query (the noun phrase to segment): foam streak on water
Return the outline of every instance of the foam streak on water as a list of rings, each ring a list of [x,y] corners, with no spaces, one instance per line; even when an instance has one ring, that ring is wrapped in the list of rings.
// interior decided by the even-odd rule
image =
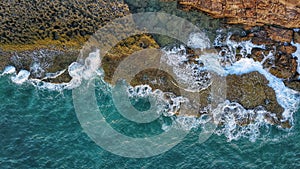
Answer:
[[[96,75],[102,76],[103,74],[102,72],[98,70],[99,67],[101,63],[100,60],[100,52],[98,49],[97,51],[90,53],[88,57],[85,59],[85,63],[84,64],[76,62],[73,62],[68,68],[68,72],[72,78],[70,82],[66,83],[53,83],[42,81],[43,80],[56,78],[64,73],[67,70],[63,70],[53,73],[46,73],[46,77],[41,80],[42,79],[30,79],[30,72],[26,70],[22,70],[20,71],[16,74],[11,77],[11,79],[14,83],[19,84],[19,85],[24,83],[27,82],[33,85],[39,89],[45,89],[57,91],[61,91],[67,89],[72,89],[78,87],[81,83],[82,79],[86,79],[85,80],[93,78]],[[1,76],[7,74],[13,74],[16,72],[16,68],[12,66],[7,66],[4,70]],[[38,64],[33,64],[31,68],[31,72],[39,68]]]

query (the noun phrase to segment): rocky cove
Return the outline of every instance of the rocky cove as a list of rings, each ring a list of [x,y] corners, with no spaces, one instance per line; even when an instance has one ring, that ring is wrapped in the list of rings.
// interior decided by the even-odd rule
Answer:
[[[30,2],[22,1],[2,1],[0,8],[0,68],[3,69],[7,65],[15,66],[17,71],[24,69],[29,71],[32,78],[44,79],[46,73],[52,73],[66,69],[73,62],[77,60],[81,47],[93,33],[114,19],[136,12],[165,12],[185,18],[206,32],[210,40],[214,42],[218,34],[220,44],[214,44],[213,48],[221,55],[234,54],[237,62],[242,57],[252,58],[256,61],[262,62],[265,69],[275,76],[283,80],[286,85],[295,90],[300,91],[299,71],[297,72],[299,60],[293,54],[298,50],[295,44],[300,43],[299,21],[299,4],[288,1],[279,1],[274,4],[285,10],[273,11],[268,5],[266,0],[265,5],[243,1],[188,1],[181,0],[177,1],[166,0],[142,1],[130,0],[109,2],[105,1],[92,2],[80,0],[59,1],[57,0],[46,3],[38,0]],[[242,75],[230,75],[226,76],[227,88],[227,94],[226,99],[240,104],[247,109],[252,109],[262,106],[269,112],[275,113],[276,117],[271,117],[271,123],[280,125],[285,128],[291,127],[288,121],[282,121],[283,108],[278,102],[274,90],[268,85],[269,81],[257,71]],[[129,37],[118,43],[102,60],[102,66],[105,73],[105,80],[110,82],[115,69],[122,60],[136,51],[148,48],[162,48],[179,42],[171,38],[157,35],[143,34]],[[231,50],[225,40],[236,43],[250,41],[255,45],[264,45],[264,48],[253,48],[248,55],[242,56],[241,47]],[[170,78],[166,74],[152,70],[141,72],[131,84],[133,85],[146,84],[142,77],[146,74],[150,78]],[[177,87],[169,83],[160,85],[150,85],[153,89],[157,88],[162,90],[176,93]],[[71,78],[66,72],[56,78],[44,80],[54,83],[68,82]],[[199,51],[188,47],[188,54],[192,57],[199,56]],[[257,5],[260,10],[252,11],[253,5]],[[169,23],[164,23],[167,28]],[[272,57],[266,57],[271,53]]]

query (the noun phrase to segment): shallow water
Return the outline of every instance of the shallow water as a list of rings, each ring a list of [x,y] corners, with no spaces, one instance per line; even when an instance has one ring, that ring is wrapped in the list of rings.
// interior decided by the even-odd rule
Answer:
[[[72,101],[72,95],[71,91],[64,91],[61,93],[55,91],[41,90],[35,89],[32,85],[26,84],[18,85],[11,82],[8,76],[0,78],[0,97],[1,101],[0,108],[0,168],[176,168],[264,168],[300,168],[300,121],[300,110],[294,114],[295,124],[291,131],[283,131],[274,127],[265,130],[265,133],[254,142],[242,138],[237,141],[228,142],[224,135],[219,136],[214,134],[203,144],[198,143],[199,130],[192,130],[181,143],[165,153],[153,157],[142,159],[127,158],[115,155],[104,150],[93,142],[83,131],[76,116]],[[109,103],[110,95],[100,90],[97,93],[98,101],[104,101],[101,109],[110,112],[108,119],[120,120],[120,123],[114,123],[113,127],[118,130],[127,134],[138,133],[142,136],[145,131],[153,130],[152,134],[162,132],[158,127],[161,123],[151,123],[150,126],[136,125],[128,125],[120,116]]]

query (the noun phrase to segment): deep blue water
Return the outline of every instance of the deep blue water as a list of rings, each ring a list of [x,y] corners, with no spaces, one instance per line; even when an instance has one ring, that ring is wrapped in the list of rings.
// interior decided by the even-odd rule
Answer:
[[[148,158],[137,159],[118,156],[104,150],[92,141],[83,130],[76,116],[75,110],[73,106],[72,91],[59,92],[43,90],[39,90],[28,84],[18,85],[11,82],[8,77],[0,77],[0,84],[0,168],[94,168],[300,168],[300,111],[294,114],[295,124],[293,129],[289,132],[280,130],[274,127],[261,135],[255,142],[251,142],[247,139],[241,139],[237,141],[227,142],[225,136],[214,135],[205,142],[201,144],[197,142],[199,131],[195,130],[191,131],[182,142],[166,153],[156,156]],[[127,125],[128,122],[120,119],[120,123],[114,123],[113,125],[118,131],[130,134],[139,133],[144,133],[151,130],[152,135],[163,131],[159,130],[160,121],[152,122],[150,127],[146,125]],[[112,107],[108,105],[110,97],[108,93],[101,93],[101,89],[98,95],[98,101],[104,105],[106,116],[108,120],[115,120],[122,117]]]

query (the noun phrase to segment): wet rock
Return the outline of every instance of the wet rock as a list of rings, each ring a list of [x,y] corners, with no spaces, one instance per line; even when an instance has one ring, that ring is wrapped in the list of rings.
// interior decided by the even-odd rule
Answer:
[[[300,33],[298,32],[294,32],[294,36],[293,39],[295,43],[300,43]]]
[[[300,80],[294,80],[292,81],[286,81],[284,82],[286,86],[292,89],[300,92]]]
[[[31,76],[35,78],[42,78],[46,72],[54,72],[65,69],[73,62],[77,59],[79,50],[90,36],[100,28],[112,20],[123,16],[129,14],[129,10],[127,5],[122,0],[113,2],[109,1],[85,1],[87,0],[75,1],[68,0],[66,1],[54,0],[50,2],[42,1],[34,2],[23,0],[5,0],[0,2],[0,51],[0,67],[1,71],[7,65],[12,65],[16,66],[17,70],[24,69],[31,71]],[[70,78],[67,73],[56,79],[49,80],[54,82],[69,81]],[[43,54],[39,55],[41,51]]]
[[[159,0],[143,1],[139,1],[140,3],[139,5],[136,0],[125,0],[125,3],[127,3],[129,7],[131,13],[144,12],[162,12],[177,16],[181,18],[185,19],[197,26],[198,26],[200,30],[206,30],[207,35],[210,39],[212,42],[215,36],[215,31],[221,27],[221,21],[218,19],[214,19],[204,13],[196,11],[184,11],[180,9],[178,9],[178,4],[176,0]],[[172,20],[168,20],[167,18],[159,18],[156,22],[161,25],[159,26],[164,26],[167,31],[171,29],[176,30],[180,28],[181,23],[173,23],[176,21]],[[161,36],[153,36],[154,38],[161,47],[166,47],[164,46],[174,43],[178,43],[173,39]],[[155,21],[150,21],[153,22]]]
[[[267,36],[271,38],[273,40],[279,42],[291,42],[293,37],[293,31],[288,29],[278,28],[271,26],[267,27],[266,28]],[[299,14],[300,16],[300,13]]]
[[[273,55],[266,60],[265,60],[263,64],[264,68],[268,69],[270,73],[280,78],[285,79],[292,79],[296,77],[297,71],[297,63],[296,59],[292,55],[297,49],[296,47],[291,45],[293,38],[293,31],[288,29],[282,28],[277,28],[269,26],[264,26],[260,27],[254,27],[247,30],[239,30],[239,32],[246,32],[246,34],[242,35],[238,32],[231,35],[230,40],[237,42],[246,41],[250,41],[254,44],[259,45],[264,45],[264,49],[256,48],[252,49],[251,53],[248,57],[252,58],[256,61],[262,62],[269,54]],[[240,54],[236,54],[236,58],[240,58]],[[215,48],[220,52],[221,48]]]
[[[159,46],[158,45],[150,35],[142,34],[144,35],[139,35],[131,37],[129,37],[120,42],[114,47],[103,57],[102,64],[105,73],[105,77],[104,79],[110,83],[115,70],[119,64],[123,59],[140,50],[142,50],[146,48],[159,48]]]
[[[226,78],[227,86],[227,98],[228,100],[237,102],[247,109],[253,109],[256,107],[261,106],[265,107],[268,111],[275,113],[276,113],[277,117],[280,118],[282,117],[281,114],[283,112],[283,108],[278,104],[274,90],[268,86],[268,81],[264,76],[257,72],[250,72],[252,73],[241,75],[242,76],[234,75],[230,75]]]
[[[30,78],[36,78],[41,79],[45,77],[45,73],[54,73],[68,68],[69,65],[76,60],[78,56],[78,52],[70,50],[71,51],[63,51],[44,49],[41,49],[37,50],[18,52],[8,53],[6,54],[10,56],[10,60],[6,63],[15,67],[18,72],[22,69],[25,69],[31,72]],[[59,79],[53,80],[55,79],[49,81],[53,82],[68,82],[70,79],[70,77],[65,76],[63,77],[59,77]]]
[[[291,54],[295,52],[297,49],[295,46],[290,45],[284,46],[286,45],[281,45],[283,46],[279,46],[278,49],[280,51],[287,54]]]
[[[278,52],[275,56],[275,65],[272,67],[271,67],[269,71],[274,75],[280,78],[285,79],[289,79],[293,77],[296,73],[297,66],[297,62],[295,60],[290,54],[283,53]]]

